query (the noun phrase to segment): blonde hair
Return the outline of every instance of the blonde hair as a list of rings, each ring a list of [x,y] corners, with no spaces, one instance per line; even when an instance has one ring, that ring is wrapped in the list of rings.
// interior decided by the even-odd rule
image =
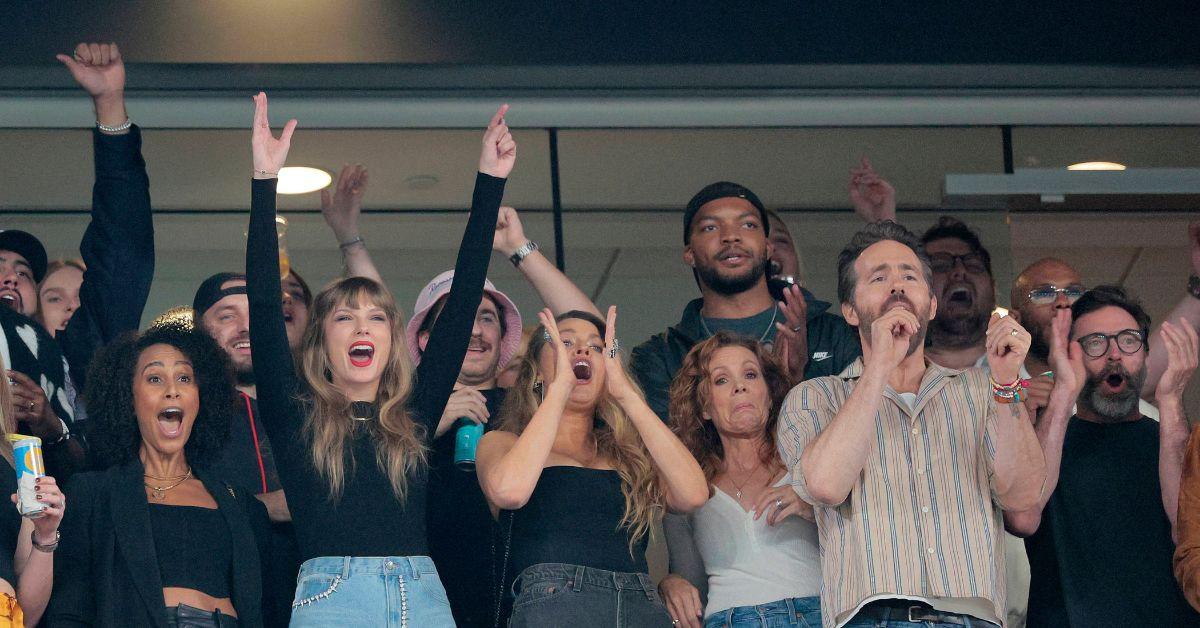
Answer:
[[[331,380],[331,363],[325,344],[324,323],[338,307],[358,308],[362,304],[370,304],[383,309],[391,330],[389,360],[382,370],[376,401],[379,408],[379,421],[362,423],[371,432],[375,442],[376,464],[388,477],[397,499],[405,500],[408,486],[407,475],[427,465],[427,449],[424,443],[424,428],[413,421],[406,404],[412,391],[413,366],[410,359],[399,309],[390,293],[380,284],[368,278],[352,277],[337,281],[327,287],[314,298],[312,314],[299,346],[301,373],[311,392],[311,408],[302,429],[309,445],[313,466],[328,484],[330,498],[335,501],[341,497],[345,482],[347,463],[352,470],[356,462],[352,449],[347,444],[356,423],[351,418],[351,401]]]
[[[624,514],[620,524],[630,532],[630,547],[649,534],[656,518],[660,516],[665,502],[665,491],[638,432],[622,408],[605,390],[597,401],[592,432],[598,456],[611,463],[621,480],[621,488],[624,499]],[[534,387],[540,380],[537,370],[538,357],[546,343],[543,327],[539,325],[531,335],[527,350],[520,360],[516,384],[509,390],[500,413],[501,419],[499,429],[519,435],[523,432],[541,402],[541,393]],[[604,336],[605,324],[597,317],[587,312],[573,311],[559,316],[556,320],[577,319],[593,324]]]

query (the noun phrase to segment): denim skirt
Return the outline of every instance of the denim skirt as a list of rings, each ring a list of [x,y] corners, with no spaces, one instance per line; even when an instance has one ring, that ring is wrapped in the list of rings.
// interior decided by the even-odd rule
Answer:
[[[548,626],[567,626],[571,628],[615,628],[672,627],[672,622],[649,575],[640,573],[624,573],[574,565],[542,562],[525,569],[514,582],[515,598],[509,628],[544,628]]]
[[[394,628],[451,628],[455,626],[446,593],[431,559],[423,556],[413,557],[319,557],[305,561],[300,568],[292,608],[291,627],[367,626]]]

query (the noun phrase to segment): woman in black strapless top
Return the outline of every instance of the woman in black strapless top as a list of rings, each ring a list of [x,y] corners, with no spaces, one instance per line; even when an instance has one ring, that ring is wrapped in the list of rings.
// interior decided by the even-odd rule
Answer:
[[[501,414],[501,429],[485,434],[477,449],[477,471],[481,486],[494,512],[513,511],[500,522],[508,539],[501,578],[515,573],[517,593],[509,627],[567,625],[577,627],[671,626],[671,621],[647,573],[645,554],[648,531],[664,505],[674,512],[689,512],[708,499],[708,488],[698,463],[651,409],[624,370],[615,348],[615,307],[609,310],[607,324],[588,312],[568,312],[555,320],[548,309],[538,314],[542,325],[535,332]]]

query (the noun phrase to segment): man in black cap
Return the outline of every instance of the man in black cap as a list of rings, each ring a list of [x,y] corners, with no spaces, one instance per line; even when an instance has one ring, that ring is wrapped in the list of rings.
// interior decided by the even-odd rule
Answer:
[[[0,234],[0,304],[29,317],[33,316],[37,310],[37,284],[42,280],[47,268],[47,254],[41,242],[35,237],[27,232],[19,230],[2,230]]]
[[[767,274],[771,246],[768,240],[769,224],[765,206],[753,192],[737,183],[719,182],[705,187],[690,200],[684,213],[684,262],[692,268],[702,296],[686,305],[680,323],[654,336],[633,350],[630,364],[646,395],[649,404],[665,422],[668,418],[668,388],[690,347],[721,330],[735,331],[771,346],[784,363],[794,383],[813,377],[836,374],[862,354],[856,332],[841,318],[827,311],[831,304],[816,300],[812,294],[797,285],[783,290],[784,302],[777,302],[768,291]]]

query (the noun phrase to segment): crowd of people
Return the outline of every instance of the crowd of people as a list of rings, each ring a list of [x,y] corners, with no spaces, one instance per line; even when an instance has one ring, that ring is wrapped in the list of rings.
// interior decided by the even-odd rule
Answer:
[[[358,221],[370,174],[361,166],[346,167],[322,198],[322,213],[346,262],[342,276],[314,293],[293,266],[280,268],[275,186],[298,125],[294,119],[272,132],[266,93],[254,96],[250,148],[253,159],[245,266],[220,269],[198,286],[190,310],[140,327],[156,263],[153,214],[139,128],[124,109],[125,68],[116,44],[83,44],[59,59],[95,104],[95,181],[91,219],[76,259],[51,261],[35,234],[0,230],[0,433],[40,438],[47,472],[34,480],[41,516],[26,519],[15,507],[0,519],[0,626],[685,626],[690,628],[799,626],[1056,627],[1200,626],[1200,431],[1192,432],[1182,401],[1200,355],[1200,221],[1188,229],[1193,274],[1168,317],[1155,327],[1133,293],[1118,285],[1085,286],[1079,272],[1061,259],[1040,259],[1019,273],[1002,310],[988,250],[966,223],[945,216],[919,237],[897,221],[895,190],[865,160],[850,171],[849,197],[864,225],[831,264],[802,259],[784,222],[748,188],[728,181],[705,186],[684,206],[682,255],[700,290],[677,324],[626,351],[618,339],[618,307],[601,310],[528,240],[517,211],[501,204],[518,152],[501,105],[484,131],[470,210],[454,265],[420,290],[408,321],[374,265]],[[486,276],[494,251],[510,260],[546,307],[530,322]],[[669,574],[656,583],[649,575],[646,546],[660,527],[668,549]],[[837,272],[836,307],[804,288],[804,274]],[[17,470],[31,467],[0,437],[11,501],[18,504]]]

